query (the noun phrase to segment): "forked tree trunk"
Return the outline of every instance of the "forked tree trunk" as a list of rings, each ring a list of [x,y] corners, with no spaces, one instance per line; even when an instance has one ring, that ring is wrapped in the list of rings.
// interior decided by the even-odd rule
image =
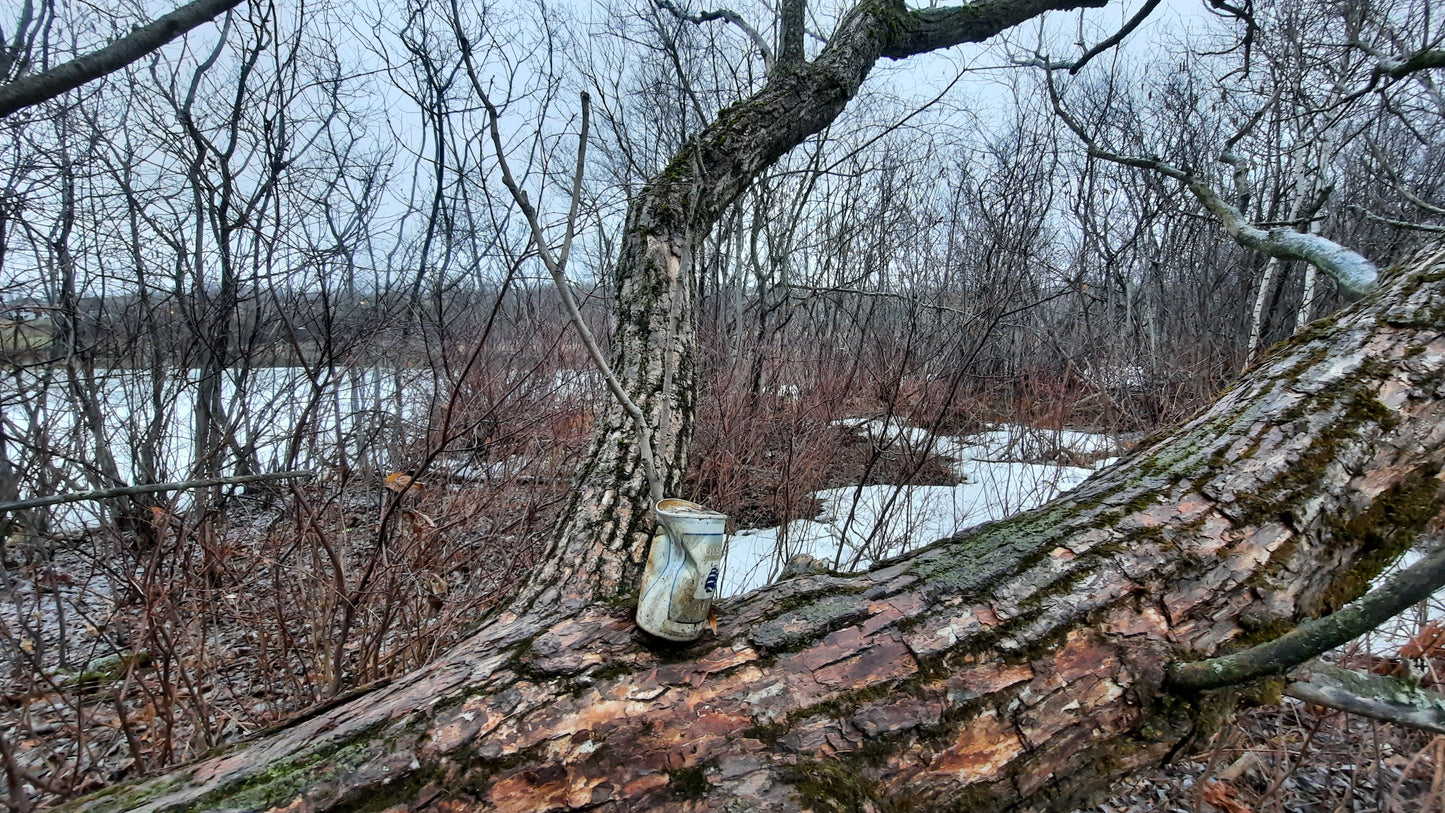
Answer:
[[[822,52],[812,61],[777,64],[765,87],[749,98],[720,111],[715,120],[678,153],[630,204],[615,270],[618,305],[611,366],[631,398],[649,418],[663,479],[669,489],[679,483],[692,433],[698,357],[695,263],[705,238],[727,209],[768,166],[837,119],[876,63],[986,39],[1047,11],[1104,5],[1105,0],[985,0],[963,7],[908,10],[902,0],[864,0],[843,16]],[[554,610],[624,597],[641,571],[651,524],[648,485],[632,418],[614,402],[601,414],[591,447],[566,505],[551,549],[512,609],[545,618]]]
[[[1165,666],[1277,635],[1300,619],[1331,610],[1359,593],[1382,564],[1445,522],[1441,469],[1445,451],[1445,262],[1444,253],[1384,281],[1383,291],[1278,348],[1204,414],[1040,510],[983,528],[853,577],[815,576],[791,580],[722,606],[719,632],[688,648],[661,648],[635,631],[628,608],[591,604],[556,613],[551,626],[503,612],[436,664],[225,753],[141,785],[118,788],[79,803],[80,809],[499,810],[1065,809],[1131,771],[1157,763],[1207,735],[1222,698],[1172,691]]]

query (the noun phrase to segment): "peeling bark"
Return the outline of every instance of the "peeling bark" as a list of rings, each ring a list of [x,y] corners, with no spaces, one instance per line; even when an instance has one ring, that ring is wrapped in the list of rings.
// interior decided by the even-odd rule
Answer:
[[[724,605],[718,636],[681,649],[663,648],[634,630],[627,611],[593,603],[541,619],[504,612],[437,663],[344,705],[327,709],[251,743],[141,785],[118,788],[79,803],[77,809],[495,810],[632,809],[1068,809],[1127,773],[1156,764],[1207,734],[1220,698],[1174,691],[1166,681],[1166,667],[1266,639],[1354,598],[1388,560],[1445,522],[1445,257],[1445,253],[1386,279],[1380,292],[1276,349],[1209,410],[1040,510],[982,528],[859,575],[799,577]]]

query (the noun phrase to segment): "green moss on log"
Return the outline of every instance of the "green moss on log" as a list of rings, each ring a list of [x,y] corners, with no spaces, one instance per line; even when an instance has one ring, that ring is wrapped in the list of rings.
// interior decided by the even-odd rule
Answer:
[[[781,778],[796,789],[798,800],[802,806],[817,813],[851,813],[871,809],[884,813],[898,809],[888,803],[880,791],[878,783],[842,760],[817,760],[804,758],[781,770]]]
[[[1436,465],[1414,473],[1376,497],[1367,510],[1335,526],[1332,530],[1333,537],[1359,548],[1352,564],[1336,576],[1323,596],[1323,611],[1332,613],[1367,592],[1374,577],[1413,546],[1426,526],[1445,509],[1441,501],[1440,467]]]

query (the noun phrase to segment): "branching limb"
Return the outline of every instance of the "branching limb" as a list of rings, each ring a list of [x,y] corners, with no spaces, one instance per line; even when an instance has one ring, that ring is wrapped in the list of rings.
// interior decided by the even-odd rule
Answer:
[[[1205,690],[1243,683],[1263,677],[1282,674],[1377,627],[1385,621],[1426,598],[1445,585],[1445,547],[1441,547],[1411,567],[1398,573],[1357,601],[1330,615],[1310,621],[1274,640],[1231,655],[1198,662],[1174,665],[1169,672],[1170,681],[1182,689]]]
[[[1270,99],[1264,104],[1226,141],[1219,155],[1219,160],[1233,167],[1232,179],[1235,187],[1236,207],[1242,212],[1248,212],[1253,198],[1254,190],[1250,180],[1248,163],[1234,150],[1239,142],[1254,129],[1279,99],[1284,87],[1281,83],[1275,89]]]
[[[101,48],[45,71],[18,79],[0,87],[0,117],[54,98],[132,63],[202,24],[239,5],[244,0],[195,0],[145,25],[136,28],[125,36]]]
[[[1084,142],[1091,156],[1123,165],[1152,171],[1180,182],[1217,218],[1236,242],[1243,246],[1280,259],[1305,261],[1333,278],[1343,293],[1356,299],[1371,289],[1378,277],[1378,270],[1363,255],[1319,235],[1299,232],[1287,227],[1264,229],[1250,223],[1240,210],[1228,202],[1211,186],[1187,170],[1169,164],[1158,158],[1124,155],[1102,148],[1077,119],[1065,109],[1051,77],[1046,83],[1056,115]]]
[[[1227,232],[1241,245],[1283,260],[1300,260],[1311,264],[1334,279],[1344,294],[1356,299],[1368,292],[1378,279],[1378,271],[1371,262],[1358,253],[1317,234],[1300,232],[1288,227],[1278,227],[1265,230],[1249,224],[1240,212],[1221,198],[1207,183],[1191,178],[1186,186],[1225,227]]]
[[[1397,678],[1362,673],[1322,663],[1316,663],[1294,672],[1284,690],[1284,694],[1306,702],[1341,711],[1430,731],[1439,734],[1445,734],[1445,695],[1411,686]]]
[[[489,131],[504,184],[526,219],[540,259],[552,278],[569,318],[595,367],[603,377],[608,389],[632,419],[637,427],[640,454],[654,503],[664,497],[664,487],[660,467],[654,450],[653,433],[647,417],[622,386],[585,321],[565,275],[565,268],[573,239],[582,186],[586,147],[590,121],[590,96],[584,92],[581,97],[582,107],[581,129],[570,204],[562,246],[556,254],[551,250],[536,210],[512,174],[500,133],[499,112],[488,96],[471,64],[470,53],[464,50],[468,71],[474,87],[488,114]]]
[[[670,0],[654,0],[657,7],[668,12],[681,21],[699,25],[709,22],[721,20],[737,27],[750,39],[758,50],[763,61],[765,70],[771,70],[774,63],[774,54],[766,39],[738,13],[727,8],[720,8],[695,14],[687,14]]]
[[[1037,53],[1033,58],[1022,60],[1015,60],[1015,64],[1040,68],[1050,71],[1066,71],[1073,76],[1096,57],[1116,46],[1145,20],[1159,4],[1161,0],[1148,0],[1141,9],[1114,34],[1090,48],[1078,60],[1066,61],[1053,61]]]
[[[1244,23],[1245,31],[1240,43],[1244,58],[1244,73],[1248,73],[1254,40],[1260,28],[1254,17],[1252,0],[1247,0],[1241,5],[1235,5],[1223,0],[1206,0],[1207,5],[1215,11],[1219,16],[1232,18]]]

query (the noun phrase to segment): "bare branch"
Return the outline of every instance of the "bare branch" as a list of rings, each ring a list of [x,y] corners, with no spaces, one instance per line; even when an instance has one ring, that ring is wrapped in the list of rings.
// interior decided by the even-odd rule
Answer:
[[[1159,4],[1161,0],[1147,0],[1137,13],[1129,20],[1113,35],[1097,44],[1084,53],[1080,58],[1067,68],[1071,75],[1076,74],[1089,62],[1101,54],[1116,46],[1139,26],[1154,10]]]
[[[202,24],[239,5],[244,0],[195,0],[133,31],[115,42],[46,71],[19,79],[0,87],[0,117],[7,116],[19,110],[54,98],[132,63]]]
[[[1244,74],[1248,74],[1254,39],[1259,29],[1259,24],[1254,20],[1252,0],[1246,0],[1241,7],[1229,3],[1224,0],[1206,0],[1207,4],[1221,16],[1229,17],[1242,21],[1245,25],[1245,32],[1240,44],[1244,54],[1243,63]]]
[[[641,456],[654,503],[664,498],[664,484],[654,448],[652,428],[642,410],[625,391],[582,316],[565,274],[565,266],[575,232],[575,221],[580,198],[590,117],[590,96],[585,92],[581,95],[582,117],[572,195],[563,246],[555,256],[547,242],[537,211],[513,176],[500,135],[499,112],[484,89],[473,67],[469,49],[464,48],[464,56],[472,83],[487,112],[491,139],[504,184],[526,219],[540,259],[554,281],[567,314],[595,367],[603,377],[608,389],[636,424]]]
[[[1372,154],[1376,159],[1380,168],[1389,178],[1396,190],[1409,201],[1417,207],[1432,215],[1445,216],[1445,208],[1428,201],[1411,191],[1392,165],[1391,161],[1386,158],[1376,142],[1371,138],[1366,142]]]
[[[1234,149],[1241,140],[1258,125],[1268,111],[1274,106],[1283,91],[1284,85],[1280,84],[1275,89],[1270,99],[1257,110],[1225,143],[1219,155],[1219,160],[1232,166],[1234,170],[1232,177],[1235,189],[1236,205],[1241,212],[1248,212],[1254,191],[1249,176],[1249,165]]]
[[[657,7],[670,13],[679,20],[699,25],[709,22],[721,20],[737,27],[751,40],[759,51],[766,70],[771,70],[774,60],[773,52],[766,39],[738,13],[725,7],[690,15],[686,13],[670,0],[654,0]]]
[[[1335,280],[1342,293],[1357,298],[1370,290],[1378,277],[1378,269],[1362,255],[1317,234],[1300,232],[1288,227],[1276,227],[1266,231],[1248,223],[1239,210],[1226,202],[1207,183],[1191,178],[1186,183],[1187,187],[1222,224],[1238,244],[1279,259],[1300,260],[1309,263]]]
[[[171,491],[182,491],[199,488],[291,479],[309,478],[315,473],[308,470],[291,471],[153,484],[132,485],[79,493],[51,496],[11,502],[0,503],[0,513],[75,502],[94,501],[119,497]]]
[[[1386,217],[1376,214],[1359,205],[1351,204],[1349,208],[1356,210],[1367,219],[1394,227],[1424,232],[1445,234],[1445,226],[1410,222]]]

